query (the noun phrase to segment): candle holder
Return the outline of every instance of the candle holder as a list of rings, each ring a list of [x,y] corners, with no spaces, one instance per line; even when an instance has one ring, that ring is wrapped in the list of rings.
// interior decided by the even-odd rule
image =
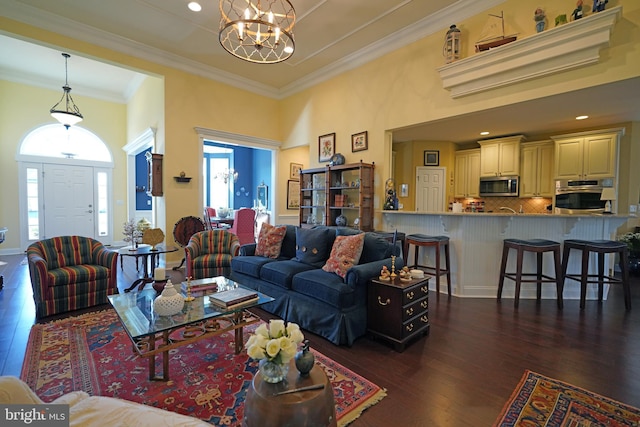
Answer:
[[[191,294],[191,281],[192,277],[190,276],[188,277],[187,278],[187,288],[186,292],[187,292],[186,296],[184,299],[185,301],[190,302],[194,300],[195,299]]]
[[[396,257],[397,256],[393,255],[391,257],[391,272],[390,277],[394,278],[398,275],[395,272],[395,263]]]

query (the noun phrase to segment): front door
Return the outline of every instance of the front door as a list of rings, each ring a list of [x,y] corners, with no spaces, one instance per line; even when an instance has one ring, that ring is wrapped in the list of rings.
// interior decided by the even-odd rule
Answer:
[[[416,210],[420,212],[444,212],[445,192],[445,169],[437,167],[418,167],[416,173]]]
[[[67,235],[76,235],[95,238],[94,182],[94,173],[92,167],[44,164],[43,168],[44,174],[44,232],[46,238]]]

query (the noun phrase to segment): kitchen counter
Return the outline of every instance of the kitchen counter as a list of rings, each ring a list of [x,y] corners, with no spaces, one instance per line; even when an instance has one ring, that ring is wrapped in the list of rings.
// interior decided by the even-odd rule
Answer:
[[[615,239],[616,229],[627,221],[627,216],[617,215],[514,214],[510,212],[460,213],[429,213],[410,211],[386,211],[382,212],[382,229],[390,231],[397,230],[408,234],[449,235],[450,244],[452,291],[454,295],[462,297],[496,298],[499,276],[503,239],[512,238],[526,239],[539,238],[562,242],[567,239]],[[579,299],[580,287],[578,281],[565,281],[564,299]],[[520,299],[535,298],[537,285],[523,282]],[[526,253],[523,266],[524,272],[535,272],[535,255]],[[556,299],[555,285],[542,284],[542,298]],[[506,280],[502,298],[513,298],[515,285],[512,280]],[[544,258],[544,274],[554,274],[551,255],[546,254]],[[579,256],[571,255],[568,272],[577,272],[580,267]],[[597,299],[596,285],[589,285],[586,299]],[[515,251],[509,258],[508,271],[515,271]],[[606,260],[605,269],[613,268],[613,258]],[[590,273],[595,273],[595,256],[590,263]],[[421,264],[425,263],[427,255],[423,249]],[[410,250],[409,258],[413,264],[413,250]],[[605,285],[605,298],[608,290]],[[432,289],[436,285],[431,281]]]

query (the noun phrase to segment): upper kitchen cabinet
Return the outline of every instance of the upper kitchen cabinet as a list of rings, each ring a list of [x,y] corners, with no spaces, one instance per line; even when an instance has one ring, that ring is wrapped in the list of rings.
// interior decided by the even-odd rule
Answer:
[[[554,145],[553,141],[522,143],[520,191],[520,197],[553,197],[554,193]]]
[[[520,144],[524,139],[524,135],[517,135],[508,137],[480,141],[478,142],[481,147],[480,166],[480,176],[484,177],[501,176],[518,176],[520,173]]]
[[[568,179],[579,180],[616,177],[617,172],[619,140],[625,129],[611,129],[556,136],[552,137],[555,142],[555,179]]]
[[[469,150],[462,150],[455,153],[455,166],[454,197],[479,197],[480,159],[480,149],[473,149]]]

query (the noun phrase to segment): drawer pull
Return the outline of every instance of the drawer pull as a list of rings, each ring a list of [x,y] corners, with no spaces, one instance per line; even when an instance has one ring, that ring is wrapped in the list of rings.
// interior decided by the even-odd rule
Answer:
[[[386,301],[382,301],[381,297],[379,295],[378,298],[378,303],[383,306],[390,304],[390,299],[388,298],[387,297]]]
[[[413,311],[413,307],[410,308],[406,310],[406,314],[409,316],[413,315],[414,309]]]
[[[422,286],[421,289],[422,292],[426,294],[427,292],[428,294],[428,286]]]
[[[414,297],[414,293],[413,291],[406,293],[407,299],[412,300]]]
[[[409,324],[406,326],[406,330],[409,332],[411,332],[414,328],[413,324],[411,324],[413,323]]]
[[[424,315],[420,317],[420,320],[424,323],[428,323],[428,317],[425,315]]]
[[[420,304],[423,309],[426,309],[428,306],[428,301],[424,300],[426,301],[422,301]]]

